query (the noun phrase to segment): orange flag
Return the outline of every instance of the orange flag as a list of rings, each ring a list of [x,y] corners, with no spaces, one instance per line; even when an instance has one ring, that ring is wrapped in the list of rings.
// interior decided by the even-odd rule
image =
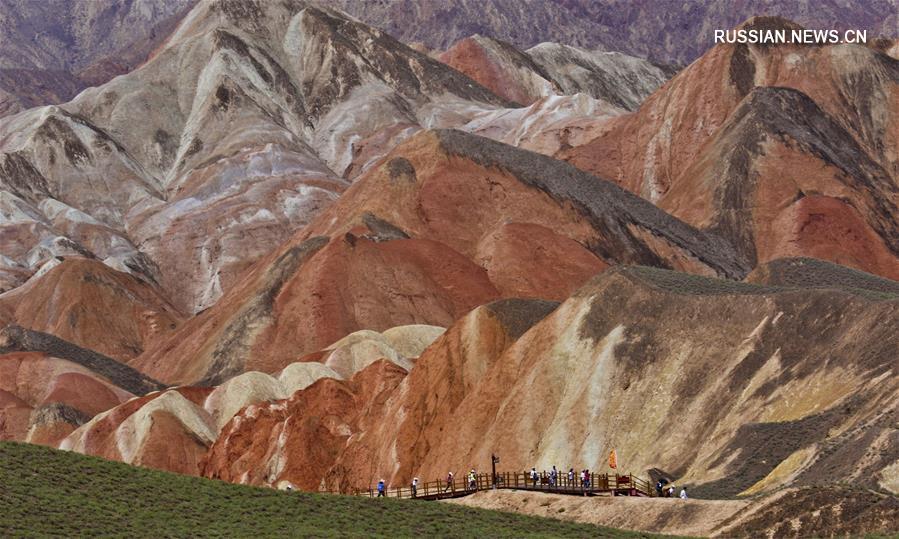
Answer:
[[[615,469],[617,469],[617,457],[616,452],[614,449],[610,451],[609,458],[609,464],[610,468]]]

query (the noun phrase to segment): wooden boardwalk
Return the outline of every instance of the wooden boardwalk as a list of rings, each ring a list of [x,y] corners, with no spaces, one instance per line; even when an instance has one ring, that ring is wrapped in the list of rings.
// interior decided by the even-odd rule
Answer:
[[[536,481],[531,478],[529,472],[504,472],[496,474],[496,488],[543,492],[567,495],[590,496],[604,495],[609,496],[634,496],[651,497],[656,495],[652,486],[648,481],[632,475],[604,474],[591,473],[587,484],[583,484],[577,472],[574,481],[569,481],[567,472],[561,473],[554,484],[546,472],[540,473]],[[494,489],[493,474],[484,473],[475,475],[475,481],[470,484],[467,477],[456,477],[450,485],[444,479],[420,483],[415,493],[410,486],[385,488],[384,497],[429,500],[436,500],[462,497],[481,491]],[[365,489],[353,489],[347,492],[329,492],[336,494],[347,494],[376,497],[378,493],[375,487]]]

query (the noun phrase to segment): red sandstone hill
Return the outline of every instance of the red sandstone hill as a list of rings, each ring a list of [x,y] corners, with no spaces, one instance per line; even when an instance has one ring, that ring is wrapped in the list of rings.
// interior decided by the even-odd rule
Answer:
[[[49,334],[33,331],[16,326],[8,326],[0,332],[0,439],[26,440],[35,443],[54,445],[96,414],[110,409],[136,395],[159,389],[163,386],[129,367],[101,354],[78,346]]]
[[[884,493],[896,493],[896,390],[895,324],[899,284],[815,261],[824,280],[809,278],[803,286],[738,283],[650,268],[620,268],[603,273],[560,305],[534,301],[501,301],[474,310],[427,349],[401,384],[385,374],[369,381],[369,393],[338,384],[316,384],[286,400],[248,408],[227,424],[209,452],[205,475],[272,486],[283,480],[314,489],[319,477],[330,487],[345,488],[386,477],[391,484],[403,484],[415,476],[437,479],[450,470],[487,467],[492,451],[511,469],[579,466],[602,470],[608,452],[615,447],[625,471],[667,476],[689,487],[694,496],[716,498],[771,492],[783,486],[823,485],[850,482]],[[315,454],[314,445],[322,435],[330,450]],[[775,273],[803,272],[801,261]],[[364,418],[354,415],[360,405],[368,408]]]
[[[34,330],[49,333],[78,345],[123,360],[134,358],[142,352],[146,346],[174,330],[184,317],[162,297],[154,284],[144,282],[127,273],[116,271],[97,260],[73,257],[48,266],[25,284],[0,296],[0,320]]]
[[[612,179],[696,227],[720,233],[754,264],[785,256],[810,256],[824,258],[892,278],[899,276],[899,230],[895,216],[899,213],[899,132],[893,119],[899,111],[899,62],[874,49],[858,45],[806,46],[719,45],[697,60],[649,98],[636,113],[611,119],[602,133],[589,143],[559,151],[558,156],[585,170]],[[794,28],[793,24],[778,18],[755,18],[743,27]]]
[[[499,95],[514,102],[528,105],[546,96],[582,93],[626,110],[635,110],[643,100],[671,76],[671,70],[657,66],[648,61],[616,52],[589,51],[558,43],[542,43],[528,50],[519,50],[508,43],[478,35],[460,40],[438,56],[440,60],[470,77]]]
[[[563,299],[609,264],[632,263],[651,264],[711,275],[741,277],[750,269],[721,238],[695,230],[630,193],[551,158],[457,131],[422,132],[394,150],[353,185],[333,206],[290,241],[248,273],[245,279],[209,310],[192,319],[139,358],[134,365],[163,380],[176,383],[217,382],[246,370],[274,371],[358,328],[380,330],[400,324],[420,323],[447,326],[473,308],[497,298],[518,296]]]

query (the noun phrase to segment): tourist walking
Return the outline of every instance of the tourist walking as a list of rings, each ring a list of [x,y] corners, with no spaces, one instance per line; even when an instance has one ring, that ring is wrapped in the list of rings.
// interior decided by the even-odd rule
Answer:
[[[531,469],[530,475],[532,482],[533,488],[537,488],[538,474],[535,467],[532,467],[532,471]]]
[[[687,501],[688,497],[686,490],[686,487],[682,487],[680,494],[680,498]]]
[[[413,498],[417,497],[417,490],[419,478],[415,477],[412,482],[411,485],[412,496]]]
[[[386,497],[385,494],[385,483],[383,479],[382,479],[378,481],[377,489],[377,493],[378,491],[377,497]]]
[[[446,486],[444,490],[444,493],[448,491],[452,488],[453,488],[453,476],[454,478],[453,472],[449,471],[447,475],[446,480]]]

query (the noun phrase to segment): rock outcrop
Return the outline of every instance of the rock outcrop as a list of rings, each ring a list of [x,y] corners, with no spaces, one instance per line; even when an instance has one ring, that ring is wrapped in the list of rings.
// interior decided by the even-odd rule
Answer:
[[[205,476],[239,483],[273,486],[285,479],[300,489],[317,490],[322,483],[322,479],[335,464],[335,460],[350,438],[372,426],[371,417],[378,417],[385,401],[406,375],[406,371],[390,362],[381,360],[371,364],[347,381],[326,379],[284,400],[246,408],[225,427],[201,464]]]
[[[656,65],[646,60],[617,52],[597,51],[590,51],[563,44],[546,42],[527,49],[526,53],[535,63],[543,68],[557,85],[563,94],[585,93],[593,97],[627,110],[636,110],[645,99],[667,81],[676,71],[669,67]]]
[[[443,62],[466,75],[510,101],[525,105],[529,105],[541,97],[558,93],[560,89],[547,73],[526,54],[507,43],[480,35],[474,35],[457,42],[438,57]]]
[[[29,108],[68,101],[84,88],[104,83],[116,76],[130,71],[145,61],[173,30],[193,4],[195,0],[157,0],[138,2],[116,0],[100,3],[90,0],[36,2],[11,0],[0,5],[0,35],[5,36],[0,46],[0,117],[16,113]]]
[[[680,484],[689,484],[694,497],[726,497],[768,491],[788,484],[794,486],[853,481],[880,490],[879,477],[899,457],[892,448],[894,433],[889,426],[897,412],[892,372],[896,364],[896,347],[886,322],[896,316],[896,295],[872,297],[856,283],[829,288],[740,284],[648,268],[608,270],[577,293],[498,356],[441,428],[453,437],[420,437],[404,459],[401,451],[372,468],[403,482],[410,473],[431,477],[489,460],[491,451],[501,455],[511,469],[576,465],[598,470],[612,447],[627,470],[663,470]],[[428,369],[430,355],[425,353],[410,376],[408,385]],[[394,403],[410,419],[409,402]]]
[[[257,371],[244,372],[214,387],[180,387],[150,393],[123,403],[115,402],[92,409],[76,425],[55,438],[61,447],[116,460],[195,475],[204,471],[207,452],[214,444],[225,444],[230,450],[240,437],[233,433],[239,429],[256,428],[255,420],[260,411],[284,410],[284,403],[300,400],[296,395],[308,391],[313,397],[302,397],[300,411],[307,405],[315,407],[320,405],[313,402],[329,391],[321,388],[350,387],[367,399],[369,385],[387,383],[382,376],[398,381],[412,368],[415,359],[443,333],[443,328],[421,325],[393,327],[384,332],[362,331],[347,336],[323,350],[304,358],[271,375]],[[0,402],[11,431],[30,409],[13,395],[0,394],[6,397]],[[30,435],[49,437],[44,432],[52,429],[54,424],[48,420],[42,421],[40,431],[32,417]],[[244,482],[251,481],[243,472],[229,479]],[[317,442],[313,439],[304,447],[312,453],[317,451],[309,447]],[[250,472],[255,483],[261,469]],[[251,463],[255,455],[247,455],[242,461]],[[170,446],[178,448],[166,454],[165,448]],[[334,410],[339,415],[347,410]],[[291,444],[290,450],[299,449]]]

